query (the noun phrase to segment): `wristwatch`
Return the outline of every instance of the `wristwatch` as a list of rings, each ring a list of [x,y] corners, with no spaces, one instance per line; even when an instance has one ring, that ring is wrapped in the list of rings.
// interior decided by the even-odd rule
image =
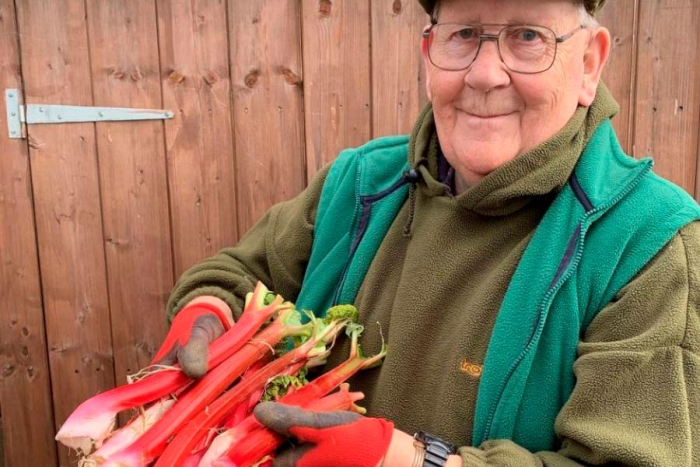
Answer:
[[[449,456],[457,452],[456,446],[445,441],[435,436],[419,430],[414,436],[414,439],[418,442],[423,444],[425,448],[425,455],[423,463],[423,467],[443,467],[445,464]]]

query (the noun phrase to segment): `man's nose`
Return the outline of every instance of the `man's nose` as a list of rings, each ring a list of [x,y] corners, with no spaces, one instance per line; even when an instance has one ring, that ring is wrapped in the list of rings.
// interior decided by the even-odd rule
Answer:
[[[500,58],[497,41],[493,40],[484,40],[481,44],[480,49],[477,56],[468,69],[465,77],[465,81],[468,86],[480,92],[487,92],[492,89],[508,85],[510,82],[510,76],[507,68]]]

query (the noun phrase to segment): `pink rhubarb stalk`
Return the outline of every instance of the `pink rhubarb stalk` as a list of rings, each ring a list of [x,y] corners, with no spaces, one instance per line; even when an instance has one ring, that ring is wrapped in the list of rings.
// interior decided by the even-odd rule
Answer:
[[[157,458],[164,451],[169,439],[197,414],[201,412],[241,375],[244,371],[267,353],[283,339],[290,336],[308,334],[309,326],[293,325],[299,322],[298,312],[292,308],[284,311],[270,324],[233,355],[208,372],[205,376],[198,380],[156,424],[129,447],[110,457],[104,466],[127,466],[132,467],[145,466]],[[251,377],[248,381],[255,379]],[[174,466],[179,464],[169,464]]]
[[[245,380],[240,382],[220,397],[180,430],[162,454],[155,465],[159,467],[169,467],[179,465],[193,450],[202,437],[206,436],[210,429],[219,425],[222,420],[229,414],[231,410],[247,399],[251,393],[262,387],[271,379],[281,374],[294,374],[312,358],[316,358],[320,355],[327,355],[326,343],[335,338],[340,330],[347,325],[347,321],[338,321],[319,329],[320,322],[314,320],[314,333],[305,343],[274,360]],[[231,358],[237,359],[237,355]]]
[[[84,402],[70,415],[57,434],[56,440],[84,455],[101,446],[105,439],[109,437],[114,428],[117,414],[122,411],[139,407],[167,396],[192,382],[176,365],[172,369],[157,371],[138,381],[109,390],[93,397]],[[209,369],[215,367],[239,350],[273,315],[294,308],[291,303],[283,302],[282,296],[277,296],[273,302],[264,307],[264,300],[269,291],[260,281],[249,299],[240,319],[233,327],[209,346]]]
[[[132,420],[125,426],[117,431],[98,449],[89,456],[79,462],[79,467],[92,467],[100,466],[108,457],[131,444],[156,423],[175,402],[175,398],[168,398],[160,401],[154,404],[138,416]]]

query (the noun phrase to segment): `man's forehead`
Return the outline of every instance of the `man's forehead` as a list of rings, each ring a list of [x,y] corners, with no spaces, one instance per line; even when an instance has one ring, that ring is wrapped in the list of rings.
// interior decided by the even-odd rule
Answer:
[[[578,20],[579,16],[573,2],[566,0],[527,0],[531,5],[527,8],[523,8],[523,0],[440,0],[439,17],[440,22],[452,22],[494,24],[536,24],[556,29],[560,27],[566,27],[569,22]]]

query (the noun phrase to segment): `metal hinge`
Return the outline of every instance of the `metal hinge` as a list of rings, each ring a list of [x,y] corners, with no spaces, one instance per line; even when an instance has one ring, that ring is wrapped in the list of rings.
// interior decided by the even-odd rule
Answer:
[[[166,110],[106,107],[96,107],[40,104],[20,105],[20,92],[16,89],[5,89],[5,97],[9,137],[15,139],[26,138],[25,124],[46,124],[88,122],[168,119],[173,118],[174,112]]]

